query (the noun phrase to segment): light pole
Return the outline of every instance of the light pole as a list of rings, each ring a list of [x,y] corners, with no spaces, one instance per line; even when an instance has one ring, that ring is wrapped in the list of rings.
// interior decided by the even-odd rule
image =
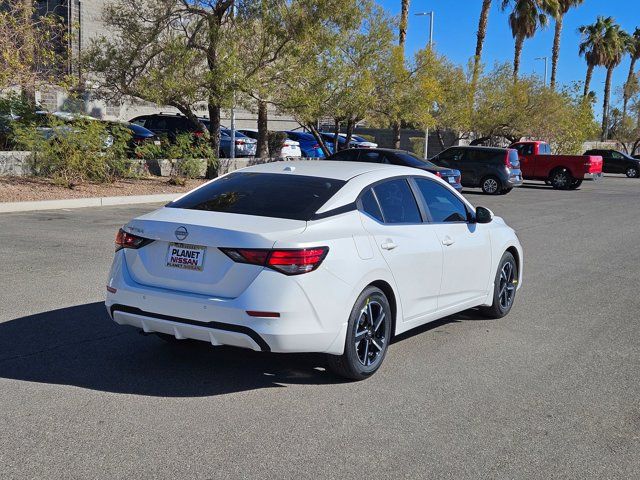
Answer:
[[[415,16],[429,16],[430,20],[429,25],[429,41],[428,45],[429,49],[433,49],[433,41],[434,19],[434,11],[427,12],[420,12],[415,14]],[[428,159],[429,132],[428,127],[425,131],[424,149],[424,153],[423,155],[424,159]]]
[[[535,57],[535,60],[544,60],[544,85],[546,88],[547,84],[547,68],[548,56],[543,56],[541,57]]]

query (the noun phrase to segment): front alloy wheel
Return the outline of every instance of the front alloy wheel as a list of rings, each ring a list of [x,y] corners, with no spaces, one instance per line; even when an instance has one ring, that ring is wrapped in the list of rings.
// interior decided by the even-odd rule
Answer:
[[[494,283],[494,289],[493,302],[490,307],[481,307],[481,313],[490,318],[501,318],[507,315],[510,311],[513,305],[515,299],[519,277],[517,264],[513,255],[509,252],[505,252],[499,264]]]
[[[380,290],[374,287],[367,287],[358,298],[350,315],[349,323],[344,352],[341,356],[328,355],[328,365],[333,372],[343,377],[355,380],[362,380],[372,375],[379,368],[383,361],[391,338],[391,310],[385,294]]]
[[[635,167],[628,167],[625,173],[627,177],[631,178],[635,178],[639,176],[639,170]]]

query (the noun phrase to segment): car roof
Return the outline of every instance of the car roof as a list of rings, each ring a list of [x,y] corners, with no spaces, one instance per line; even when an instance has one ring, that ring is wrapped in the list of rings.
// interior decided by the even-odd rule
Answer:
[[[416,174],[419,170],[409,167],[397,166],[386,164],[359,162],[352,162],[313,160],[307,160],[303,161],[288,161],[267,163],[248,167],[239,170],[243,172],[268,173],[275,173],[293,175],[309,176],[347,181],[357,176],[372,172],[383,172],[382,179],[387,176]]]

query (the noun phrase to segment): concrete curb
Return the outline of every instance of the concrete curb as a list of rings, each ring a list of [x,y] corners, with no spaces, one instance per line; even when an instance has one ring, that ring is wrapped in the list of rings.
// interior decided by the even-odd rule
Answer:
[[[19,212],[60,209],[68,209],[88,207],[114,206],[121,205],[166,202],[171,201],[184,193],[171,193],[169,194],[163,194],[128,196],[100,197],[81,198],[54,200],[38,201],[12,202],[0,202],[0,213]]]

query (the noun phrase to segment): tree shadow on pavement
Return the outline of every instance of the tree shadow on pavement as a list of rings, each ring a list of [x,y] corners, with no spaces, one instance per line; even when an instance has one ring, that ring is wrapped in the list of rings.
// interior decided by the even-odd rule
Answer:
[[[32,315],[0,323],[0,378],[68,385],[117,393],[173,397],[210,396],[263,388],[282,387],[286,384],[315,384],[342,383],[341,379],[325,371],[325,356],[316,354],[271,354],[229,347],[213,347],[203,342],[186,341],[175,344],[168,344],[154,335],[141,335],[134,328],[118,326],[110,320],[101,301]]]

